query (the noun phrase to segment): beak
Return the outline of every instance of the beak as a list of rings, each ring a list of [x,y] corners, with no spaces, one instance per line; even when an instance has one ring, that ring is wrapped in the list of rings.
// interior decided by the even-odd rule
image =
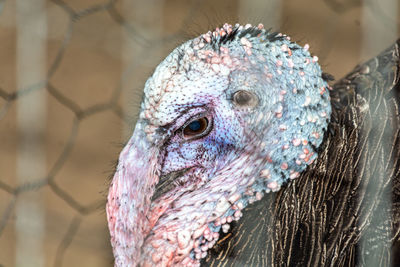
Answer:
[[[143,120],[139,120],[132,136],[120,155],[118,165],[109,190],[107,208],[106,206],[108,223],[115,260],[115,266],[136,266],[140,261],[141,248],[146,236],[151,230],[154,219],[152,219],[150,214],[151,200],[155,186],[158,182],[159,178],[158,162],[159,148],[147,140],[144,129],[145,123]]]

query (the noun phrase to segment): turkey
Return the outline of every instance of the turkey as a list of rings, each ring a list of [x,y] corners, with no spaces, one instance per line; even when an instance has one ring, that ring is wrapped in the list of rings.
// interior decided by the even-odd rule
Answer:
[[[317,57],[310,54],[308,44],[303,47],[291,41],[289,36],[264,29],[260,23],[257,27],[225,24],[220,28],[202,35],[179,46],[156,68],[152,76],[146,82],[138,120],[132,136],[122,151],[109,191],[106,211],[116,266],[347,266],[377,263],[372,266],[396,264],[400,240],[400,176],[399,49],[397,43],[379,56],[360,66],[332,87],[328,83],[333,77],[322,72]]]

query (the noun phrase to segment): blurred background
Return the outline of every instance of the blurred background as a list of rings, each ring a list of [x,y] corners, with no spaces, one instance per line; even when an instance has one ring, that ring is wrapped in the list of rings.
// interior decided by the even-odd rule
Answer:
[[[397,0],[231,0],[227,1],[199,0],[0,0],[0,267],[25,266],[112,266],[113,262],[104,207],[109,181],[120,150],[132,131],[135,122],[144,83],[159,62],[175,47],[186,40],[228,22],[233,23],[262,23],[267,27],[287,34],[302,45],[309,43],[313,54],[317,55],[324,70],[339,79],[359,63],[375,55],[393,43],[400,35],[400,6]]]

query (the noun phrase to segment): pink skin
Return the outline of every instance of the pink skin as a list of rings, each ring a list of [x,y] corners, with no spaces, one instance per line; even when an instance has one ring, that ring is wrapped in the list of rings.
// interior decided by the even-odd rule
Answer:
[[[244,174],[243,172],[255,163],[260,164],[253,156],[248,154],[232,161],[214,174],[212,180],[207,180],[207,171],[202,167],[191,168],[180,178],[181,184],[152,202],[151,197],[154,193],[154,187],[162,174],[160,170],[160,163],[162,156],[157,154],[158,149],[156,145],[151,145],[143,136],[142,123],[138,123],[133,136],[121,153],[118,166],[110,188],[107,206],[107,212],[115,259],[115,266],[178,266],[198,266],[200,258],[205,256],[207,249],[211,248],[218,238],[218,233],[212,233],[207,225],[219,218],[235,203],[239,200],[240,196],[237,192],[237,187],[231,187],[246,176],[255,174]],[[201,251],[196,253],[197,259],[192,259],[189,255],[192,250]],[[196,242],[202,236],[206,238],[208,242],[204,244]],[[240,208],[236,207],[237,211],[235,219],[241,218]],[[254,181],[244,180],[243,187],[248,186]],[[210,205],[203,205],[205,198]],[[222,229],[228,229],[227,223]],[[232,221],[231,215],[228,221]],[[203,165],[208,163],[203,161]]]
[[[151,168],[158,165],[153,161],[140,159],[146,165],[138,166],[139,161],[132,161],[139,155],[147,155],[137,145],[129,143],[121,153],[119,166],[110,189],[107,207],[109,226],[114,246],[115,266],[161,266],[199,266],[199,259],[191,259],[188,254],[198,246],[195,242],[200,236],[206,236],[209,241],[202,254],[213,245],[218,238],[218,234],[212,234],[208,229],[207,224],[216,220],[231,206],[230,201],[234,202],[239,199],[231,185],[243,176],[243,172],[238,167],[241,162],[234,161],[218,172],[214,178],[207,183],[201,176],[189,172],[184,177],[190,181],[182,187],[177,187],[150,204],[150,196],[154,193],[153,185],[158,179],[156,168]],[[217,206],[210,205],[209,208],[198,208],[204,198],[211,202],[217,202]],[[124,194],[128,194],[130,200],[126,202],[117,202]],[[231,198],[226,199],[226,194],[231,189],[233,194]],[[248,163],[253,162],[248,154]],[[140,205],[132,208],[132,203]],[[232,221],[232,217],[228,216],[228,222]],[[238,209],[237,218],[241,216]],[[224,203],[217,201],[222,198]],[[193,191],[190,193],[182,194],[188,191]],[[149,159],[152,153],[148,153]]]

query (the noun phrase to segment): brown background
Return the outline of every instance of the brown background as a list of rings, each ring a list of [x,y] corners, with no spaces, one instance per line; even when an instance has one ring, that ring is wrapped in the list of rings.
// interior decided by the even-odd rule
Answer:
[[[289,35],[301,44],[309,43],[314,54],[318,55],[324,70],[339,78],[352,69],[354,65],[374,55],[391,44],[399,33],[399,20],[389,15],[379,1],[343,0],[283,0],[275,4],[270,1],[232,0],[228,1],[174,0],[113,1],[89,0],[46,1],[47,31],[47,76],[42,84],[17,89],[16,58],[16,7],[13,0],[0,1],[0,267],[16,266],[16,206],[30,195],[38,195],[44,215],[43,251],[45,266],[112,266],[112,255],[107,228],[104,206],[108,182],[122,144],[129,136],[133,127],[144,82],[158,63],[177,45],[187,39],[220,25],[224,22],[263,23]],[[21,98],[39,92],[46,92],[46,126],[38,141],[46,156],[47,175],[43,177],[33,177],[25,183],[16,182],[18,149],[22,133],[17,124],[17,105]]]

